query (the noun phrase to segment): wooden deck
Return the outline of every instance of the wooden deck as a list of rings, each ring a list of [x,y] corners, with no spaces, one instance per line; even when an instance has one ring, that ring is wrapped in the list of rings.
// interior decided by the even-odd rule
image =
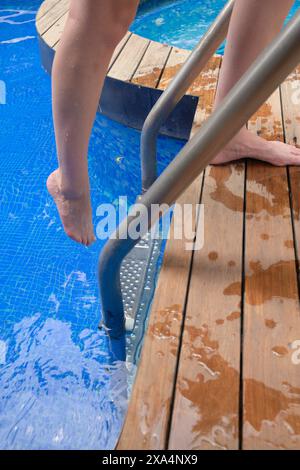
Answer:
[[[219,167],[208,167],[180,198],[179,203],[205,204],[205,242],[202,250],[186,252],[183,241],[171,238],[168,242],[152,308],[140,362],[124,426],[117,449],[185,449],[300,449],[300,369],[294,347],[300,339],[299,281],[298,274],[300,242],[300,168],[276,168],[253,160]],[[190,52],[140,39],[129,32],[113,58],[109,72],[139,85],[164,89]],[[297,144],[300,140],[300,102],[296,87],[300,85],[300,66],[281,86],[249,122],[249,128],[263,137]],[[199,98],[192,131],[196,132],[211,111],[221,63],[221,57],[213,57],[189,92]],[[55,37],[50,32],[60,20],[62,25],[54,28],[60,31],[65,18],[68,1],[52,1],[60,12],[58,17],[46,1],[37,21],[51,37]],[[139,53],[138,63],[133,64],[136,55],[137,42]],[[199,221],[193,220],[195,230]]]
[[[152,309],[140,363],[123,431],[117,449],[295,449],[300,449],[300,366],[293,362],[294,342],[300,338],[300,317],[298,279],[297,272],[300,234],[299,215],[300,193],[300,170],[296,168],[276,168],[253,160],[220,167],[209,167],[180,198],[180,204],[203,202],[205,211],[205,244],[201,251],[189,252],[184,250],[184,242],[172,239],[168,243]],[[286,81],[250,121],[249,128],[267,139],[283,140],[294,145],[299,139],[300,105],[294,103],[295,84],[300,78],[300,67]],[[192,133],[196,130],[211,110],[221,60],[214,57],[195,85],[200,98]]]

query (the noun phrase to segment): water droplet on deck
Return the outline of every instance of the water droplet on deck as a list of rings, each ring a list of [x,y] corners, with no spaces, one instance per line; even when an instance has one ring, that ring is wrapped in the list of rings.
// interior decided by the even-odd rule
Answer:
[[[271,329],[275,328],[277,324],[274,320],[270,319],[266,319],[265,322],[266,327],[270,328]]]
[[[218,258],[218,253],[213,251],[214,252],[210,252],[208,256],[208,258],[212,261],[216,261]]]
[[[289,352],[287,348],[283,346],[276,346],[272,348],[272,351],[276,356],[281,357],[282,357],[288,354],[288,352]]]

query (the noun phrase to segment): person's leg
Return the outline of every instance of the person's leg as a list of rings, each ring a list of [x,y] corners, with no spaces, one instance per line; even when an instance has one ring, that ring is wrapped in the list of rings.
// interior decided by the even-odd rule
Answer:
[[[280,31],[294,0],[236,0],[230,25],[227,42],[215,103],[215,108],[219,105],[230,90],[242,76],[264,48],[273,40]],[[214,160],[213,164],[220,164],[246,157],[251,157],[263,160],[276,165],[300,165],[300,150],[292,146],[277,142],[268,142],[243,128],[229,144]]]
[[[87,245],[91,244],[95,239],[92,223],[87,159],[87,155],[90,136],[104,81],[108,66],[115,48],[127,31],[135,15],[139,0],[71,0],[70,14],[54,61],[52,74],[53,84],[53,111],[59,168],[49,176],[47,186],[57,205],[65,231],[74,240]]]

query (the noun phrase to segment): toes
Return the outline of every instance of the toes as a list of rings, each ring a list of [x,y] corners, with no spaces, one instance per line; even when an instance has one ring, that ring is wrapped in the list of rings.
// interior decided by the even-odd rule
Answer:
[[[276,166],[296,165],[300,165],[300,152],[297,148],[292,145],[286,144],[282,142],[272,141],[270,144],[268,159],[269,163],[270,163]]]
[[[68,237],[74,241],[81,244],[83,243],[82,237],[79,235],[75,233],[70,230],[66,229],[65,232]]]
[[[300,150],[295,147],[291,145],[289,147],[289,160],[287,164],[294,165],[299,165],[300,163]]]
[[[96,239],[93,233],[91,233],[88,237],[87,242],[87,246],[91,246],[96,240]]]
[[[94,234],[92,233],[90,234],[86,234],[83,238],[83,245],[87,246],[88,247],[92,245],[96,240]]]
[[[300,149],[295,148],[295,149],[292,150],[292,154],[299,158],[300,156]]]
[[[66,229],[65,227],[65,232],[68,237],[74,241],[83,245],[87,247],[91,246],[96,240],[96,238],[93,232],[92,232],[89,234],[84,234],[84,235],[77,233],[74,231],[70,229]]]

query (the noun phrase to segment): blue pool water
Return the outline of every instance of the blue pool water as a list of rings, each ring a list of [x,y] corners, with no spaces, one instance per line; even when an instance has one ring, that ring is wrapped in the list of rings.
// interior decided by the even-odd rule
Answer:
[[[128,389],[135,372],[133,365],[112,361],[105,333],[97,329],[101,313],[96,276],[97,259],[104,242],[98,241],[91,249],[86,249],[67,239],[62,230],[56,210],[45,189],[46,177],[56,166],[56,160],[51,111],[50,80],[40,67],[34,19],[41,0],[1,0],[0,12],[0,240],[0,449],[111,449],[116,442],[126,408]],[[89,151],[93,212],[96,225],[96,207],[103,202],[116,202],[119,195],[126,196],[132,203],[140,189],[139,133],[98,115],[94,128]],[[161,1],[159,8],[153,0],[142,6],[133,27],[135,31],[151,38],[186,48],[192,48],[223,5],[225,0],[194,0],[192,10],[189,1]],[[159,142],[159,168],[161,172],[182,146],[182,142],[161,138]]]
[[[114,363],[111,358],[105,333],[97,330],[100,312],[96,272],[98,256],[104,242],[98,241],[92,248],[87,249],[75,244],[64,236],[55,207],[45,189],[46,176],[56,167],[56,161],[51,111],[50,80],[41,68],[36,36],[34,16],[42,0],[2,0],[0,10],[0,196],[0,414],[0,449],[108,449],[114,446],[126,408],[127,385],[133,377],[135,367],[122,363]],[[94,128],[89,153],[89,164],[91,179],[93,214],[100,203],[116,201],[119,195],[127,196],[132,204],[140,188],[139,133],[98,115]],[[179,150],[183,143],[161,137],[159,144],[160,172]],[[6,104],[4,104],[4,82],[6,87]]]
[[[141,4],[138,15],[131,29],[135,32],[147,38],[179,47],[185,49],[193,49],[199,40],[224,6],[228,0],[147,0],[145,3]],[[288,19],[292,17],[297,9],[300,7],[300,0],[296,0]],[[217,52],[224,53],[224,45],[223,44]]]

